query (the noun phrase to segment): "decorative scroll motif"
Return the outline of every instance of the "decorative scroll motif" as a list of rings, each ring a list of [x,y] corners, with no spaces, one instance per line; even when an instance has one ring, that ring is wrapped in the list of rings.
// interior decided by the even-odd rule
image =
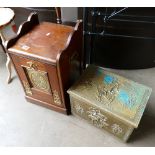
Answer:
[[[99,112],[101,111],[97,109],[91,107],[89,110],[88,112],[87,110],[88,118],[90,118],[93,124],[100,128],[107,127],[110,125],[107,123],[107,117]]]
[[[58,105],[61,105],[61,101],[58,93],[55,89],[53,92],[54,103]]]
[[[78,104],[77,103],[74,107],[77,113],[79,113],[81,116],[84,112],[84,109]]]
[[[117,124],[113,124],[111,127],[113,133],[118,135],[122,133],[123,131],[121,127]]]
[[[37,70],[37,65],[32,62],[26,62],[28,63],[30,67],[26,67],[26,70],[28,74],[28,76],[33,87],[42,91],[44,91],[50,93],[51,93],[50,87],[47,75],[47,72]]]
[[[32,92],[30,87],[28,83],[29,82],[23,81],[23,85],[26,93],[28,95],[32,95]]]

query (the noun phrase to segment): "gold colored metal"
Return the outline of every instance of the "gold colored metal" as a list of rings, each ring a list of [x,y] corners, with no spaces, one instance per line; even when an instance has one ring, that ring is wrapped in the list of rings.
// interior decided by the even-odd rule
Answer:
[[[37,65],[32,62],[32,61],[26,63],[28,64],[30,69],[32,69],[36,70],[37,69]]]
[[[84,110],[79,104],[75,104],[77,105],[74,105],[74,107],[77,113],[80,113],[78,114],[83,115],[84,111]]]
[[[53,92],[54,103],[58,105],[61,105],[61,101],[58,93],[55,89]]]
[[[118,135],[122,133],[123,131],[121,127],[117,124],[113,124],[111,127],[113,133]]]
[[[85,102],[80,99],[77,99],[73,94],[71,97],[70,95],[71,106],[72,112],[73,114],[81,117],[85,119],[92,124],[97,127],[103,130],[105,130],[124,141],[127,141],[131,134],[134,128],[133,127],[129,125],[124,122],[117,119],[113,116],[107,113],[95,106],[89,103]]]
[[[48,76],[47,72],[41,71],[37,69],[37,65],[32,62],[27,62],[28,65],[29,63],[29,67],[25,66],[23,66],[26,70],[26,72],[28,76],[30,82],[33,88],[37,89],[41,91],[43,91],[47,93],[51,93],[50,85],[49,83]]]
[[[88,111],[87,112],[89,118],[91,119],[92,123],[101,128],[104,127],[108,127],[109,125],[107,122],[107,117],[105,115],[101,114],[100,110],[96,109],[97,108],[90,107]]]
[[[148,100],[151,93],[151,88],[149,88],[145,86],[129,80],[120,76],[104,70],[99,67],[94,66],[90,65],[77,83],[69,89],[69,93],[78,95],[81,99],[87,100],[95,104],[99,107],[103,109],[105,109],[112,114],[114,114],[120,119],[135,127],[137,127],[139,123],[144,110]]]
[[[32,92],[30,87],[28,83],[29,82],[23,81],[23,85],[26,93],[28,95],[32,95]]]
[[[106,86],[97,84],[94,82],[90,80],[86,80],[83,84],[84,86],[85,84],[87,88],[87,86],[90,87],[88,86],[96,87],[96,98],[99,102],[103,102],[104,100],[105,97],[110,103],[114,100],[118,93],[119,89],[119,83],[116,82],[115,84],[109,85],[105,87]]]
[[[148,100],[151,93],[151,89],[143,85],[137,83],[115,74],[104,70],[102,68],[94,66],[95,65],[90,65],[85,71],[81,77],[67,92],[69,93],[71,102],[72,112],[78,115],[92,123],[94,125],[98,127],[106,130],[125,141],[128,139],[134,128],[137,128],[146,106]]]

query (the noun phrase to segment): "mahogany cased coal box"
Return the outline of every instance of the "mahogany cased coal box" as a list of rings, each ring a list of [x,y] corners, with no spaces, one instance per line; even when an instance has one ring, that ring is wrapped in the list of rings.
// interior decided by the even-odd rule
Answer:
[[[134,128],[138,127],[140,121],[151,93],[151,88],[145,86],[137,83],[115,74],[102,69],[102,68],[93,65],[89,65],[80,78],[68,91],[70,97],[72,113],[81,117],[85,119],[97,127],[106,130],[122,140],[127,141],[131,134]]]
[[[27,101],[41,105],[49,108],[66,114],[70,113],[69,97],[66,91],[79,76],[80,76],[82,68],[82,21],[78,20],[74,27],[46,22],[39,23],[37,13],[32,13],[29,17],[27,21],[22,24],[19,28],[18,33],[16,37],[8,41],[6,45],[7,49],[23,87],[24,89]]]

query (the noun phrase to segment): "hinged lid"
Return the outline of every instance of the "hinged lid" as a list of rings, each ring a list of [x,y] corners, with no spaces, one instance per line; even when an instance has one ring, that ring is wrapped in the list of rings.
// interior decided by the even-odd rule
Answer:
[[[138,127],[141,118],[148,100],[151,93],[152,89],[143,85],[137,83],[120,76],[110,72],[106,71],[99,67],[93,66],[95,65],[90,65],[85,71],[78,82],[75,83],[68,91],[68,93],[82,100],[84,100],[100,108],[114,116],[131,125],[134,127]]]
[[[58,24],[56,24],[48,22],[43,22],[35,26],[30,31],[20,38],[17,41],[13,46],[8,49],[10,53],[16,53],[21,54],[27,56],[38,57],[36,58],[44,59],[51,62],[55,63],[58,53],[62,51],[67,47],[68,43],[69,36],[74,32],[74,27]]]

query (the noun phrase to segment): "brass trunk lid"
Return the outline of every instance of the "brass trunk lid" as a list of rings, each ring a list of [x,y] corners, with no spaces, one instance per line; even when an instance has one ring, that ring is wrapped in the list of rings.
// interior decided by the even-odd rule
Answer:
[[[127,79],[123,77],[107,71],[102,69],[103,68],[92,65],[89,65],[88,67],[80,78],[68,91],[69,94],[94,105],[112,115],[126,123],[133,126],[135,128],[137,128],[144,111],[148,100],[151,94],[152,89],[148,87],[143,85]]]

